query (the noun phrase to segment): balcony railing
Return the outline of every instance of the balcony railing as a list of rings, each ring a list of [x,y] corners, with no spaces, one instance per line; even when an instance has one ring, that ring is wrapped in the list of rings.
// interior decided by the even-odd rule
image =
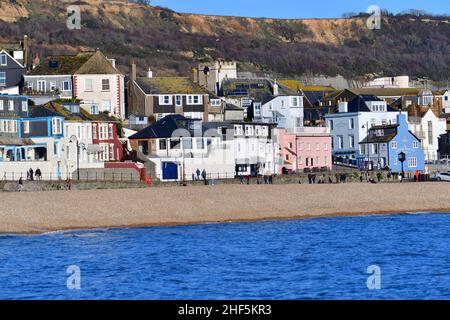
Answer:
[[[303,127],[298,127],[292,128],[285,130],[289,133],[298,134],[317,135],[326,135],[330,134],[330,129],[327,127],[312,127],[307,126]]]

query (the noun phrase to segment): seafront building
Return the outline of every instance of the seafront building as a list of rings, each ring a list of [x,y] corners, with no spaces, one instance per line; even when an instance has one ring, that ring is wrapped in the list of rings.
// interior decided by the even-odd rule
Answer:
[[[364,163],[364,151],[359,143],[366,137],[371,127],[379,125],[388,125],[396,123],[398,111],[392,108],[386,101],[374,96],[358,96],[350,101],[341,101],[336,111],[328,114],[325,117],[332,136],[332,147],[333,157],[335,162],[349,164],[361,167]],[[404,112],[405,116],[408,113]]]
[[[376,168],[383,168],[388,167],[393,173],[424,171],[425,167],[425,155],[421,148],[421,140],[410,131],[406,115],[402,114],[397,114],[396,124],[377,125],[370,128],[368,134],[360,143],[365,154],[365,162]],[[404,156],[404,162],[400,161],[402,153]]]
[[[42,60],[38,59],[34,63],[33,69],[24,76],[24,92],[29,95],[36,104],[42,104],[56,99],[65,98],[73,98],[79,100],[83,109],[92,114],[98,114],[102,112],[106,112],[110,115],[121,119],[125,119],[125,76],[115,67],[115,60],[105,57],[101,51],[93,52],[81,52],[75,55],[61,55],[49,56]]]
[[[155,166],[156,176],[163,181],[183,181],[197,179],[197,170],[205,171],[208,177],[215,179],[233,178],[237,176],[255,176],[264,172],[274,174],[278,171],[276,153],[278,146],[272,137],[272,132],[273,125],[264,123],[226,122],[205,122],[200,119],[191,119],[178,115],[168,115],[154,124],[129,137],[130,142],[132,147],[145,155]]]

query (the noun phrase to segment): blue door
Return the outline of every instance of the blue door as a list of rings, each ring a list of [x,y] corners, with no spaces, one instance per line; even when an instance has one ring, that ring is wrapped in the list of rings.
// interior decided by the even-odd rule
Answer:
[[[178,178],[178,166],[176,163],[172,162],[163,162],[162,165],[163,180],[177,180]]]

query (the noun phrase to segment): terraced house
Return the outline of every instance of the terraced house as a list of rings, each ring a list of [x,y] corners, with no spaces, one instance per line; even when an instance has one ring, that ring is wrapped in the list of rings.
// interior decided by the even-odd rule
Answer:
[[[124,75],[115,68],[115,60],[106,58],[99,50],[95,52],[84,52],[74,55],[68,55],[50,56],[46,58],[41,62],[28,74],[24,76],[26,92],[31,95],[36,104],[43,104],[56,98],[75,98],[81,100],[81,107],[91,114],[97,115],[102,112],[107,112],[108,114],[118,118],[125,118],[125,92]]]
[[[153,77],[151,74],[146,77],[132,78],[130,86],[129,111],[129,115],[150,117],[157,121],[168,115],[174,114],[178,114],[187,118],[200,119],[204,121],[217,120],[222,120],[223,108],[223,104],[220,99],[199,85],[193,82],[190,78],[184,77]]]
[[[14,178],[14,174],[18,175],[22,174],[31,168],[34,170],[40,168],[42,172],[48,175],[52,174],[55,178],[61,176],[62,163],[61,154],[61,140],[64,135],[64,118],[58,115],[50,115],[42,116],[35,113],[40,107],[29,107],[28,102],[28,97],[22,96],[4,95],[0,95],[0,175],[10,178]]]

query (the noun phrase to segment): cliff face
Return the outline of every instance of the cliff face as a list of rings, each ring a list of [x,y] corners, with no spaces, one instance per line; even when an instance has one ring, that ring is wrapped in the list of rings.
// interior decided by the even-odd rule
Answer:
[[[159,73],[187,75],[192,65],[200,61],[221,58],[241,61],[243,65],[256,69],[287,75],[316,74],[334,75],[339,74],[350,77],[373,73],[389,75],[394,74],[406,74],[429,77],[438,80],[447,79],[450,72],[450,25],[448,19],[427,19],[408,16],[388,16],[384,18],[381,30],[368,30],[365,24],[365,18],[284,20],[180,14],[170,10],[121,0],[86,0],[82,1],[64,0],[0,0],[0,41],[16,41],[26,34],[30,36],[33,50],[42,54],[53,53],[68,53],[83,49],[101,48],[106,54],[117,57],[119,64],[126,66],[131,57],[135,58],[142,68],[150,66]],[[66,7],[75,3],[81,7],[81,30],[69,30],[66,26]]]

